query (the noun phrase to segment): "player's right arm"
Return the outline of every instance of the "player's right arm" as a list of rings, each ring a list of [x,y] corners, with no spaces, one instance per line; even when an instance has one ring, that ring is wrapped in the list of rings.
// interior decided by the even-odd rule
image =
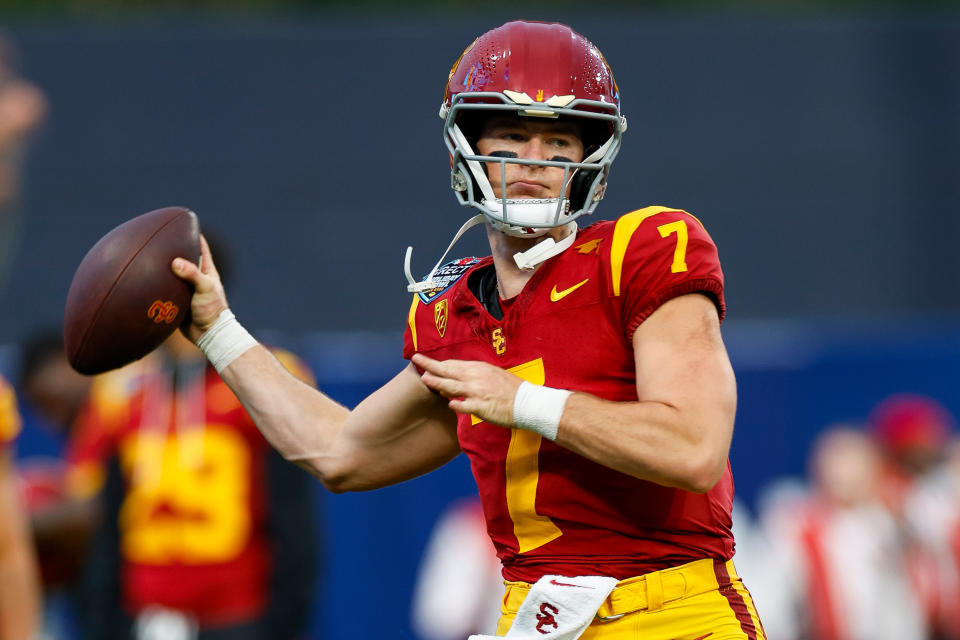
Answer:
[[[445,401],[424,386],[416,369],[411,364],[351,411],[290,374],[266,348],[258,345],[249,349],[223,369],[220,375],[236,395],[268,441],[286,458],[309,470],[331,491],[353,491],[373,489],[410,479],[434,469],[455,457],[460,451],[456,433],[456,416]],[[192,284],[195,292],[191,304],[192,323],[186,330],[188,337],[195,342],[211,327],[228,305],[207,245],[203,241],[202,270],[185,259],[174,260],[174,272]]]

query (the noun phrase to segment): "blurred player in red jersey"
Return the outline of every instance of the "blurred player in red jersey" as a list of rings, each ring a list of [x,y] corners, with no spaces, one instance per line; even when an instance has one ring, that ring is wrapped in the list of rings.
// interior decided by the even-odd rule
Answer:
[[[74,430],[69,450],[71,491],[77,499],[98,494],[104,516],[93,542],[81,585],[79,607],[83,637],[182,640],[230,640],[291,639],[304,635],[312,596],[315,539],[315,533],[309,476],[272,451],[239,403],[192,344],[178,332],[158,352],[123,369],[95,378],[89,402]],[[290,354],[278,352],[286,364],[309,383],[310,373]]]
[[[41,600],[38,571],[26,513],[11,459],[10,447],[20,428],[20,419],[12,387],[0,376],[0,638],[7,640],[31,640],[39,629],[41,606]]]
[[[771,636],[786,640],[813,638],[820,640],[917,640],[928,638],[918,598],[909,581],[898,523],[880,499],[881,463],[879,449],[864,430],[852,425],[834,424],[820,433],[810,452],[808,486],[768,496],[762,519],[773,554],[762,569],[775,572],[767,582],[771,592],[778,591],[782,597],[768,602],[760,600]]]
[[[917,394],[901,393],[885,398],[871,412],[869,419],[871,430],[883,454],[883,472],[879,486],[882,498],[900,526],[901,540],[914,587],[926,614],[931,638],[954,640],[960,638],[960,551],[955,542],[960,531],[960,493],[948,459],[950,439],[956,434],[956,421],[947,409],[934,399]]]
[[[176,259],[171,268],[196,286],[189,333],[235,392],[274,447],[312,472],[333,492],[374,489],[426,473],[465,451],[471,461],[490,535],[502,563],[507,586],[498,632],[558,638],[733,639],[765,637],[752,600],[734,569],[730,510],[734,490],[728,460],[736,403],[735,379],[719,331],[724,311],[722,275],[714,243],[698,219],[671,207],[647,207],[579,230],[576,218],[591,213],[602,196],[626,124],[613,76],[599,49],[565,25],[517,20],[485,33],[464,52],[451,71],[441,112],[457,198],[480,212],[467,225],[485,221],[492,256],[441,262],[418,284],[407,271],[413,293],[403,353],[412,363],[351,411],[294,379],[245,331],[230,312],[213,262],[205,252],[202,267]]]

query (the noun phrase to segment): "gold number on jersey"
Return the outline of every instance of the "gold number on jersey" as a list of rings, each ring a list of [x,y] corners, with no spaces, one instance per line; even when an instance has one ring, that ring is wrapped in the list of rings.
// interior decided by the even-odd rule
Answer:
[[[185,564],[202,564],[228,561],[241,552],[247,543],[251,529],[250,498],[250,451],[242,436],[231,430],[209,426],[166,436],[144,431],[121,446],[121,461],[132,484],[120,512],[122,551],[129,561],[147,564],[181,562]]]
[[[676,220],[676,221],[658,226],[657,228],[662,238],[666,238],[675,233],[677,242],[675,249],[673,262],[671,266],[671,273],[677,273],[684,272],[688,270],[685,258],[688,241],[688,232],[686,224],[684,220]]]
[[[533,432],[521,429],[512,429],[506,461],[506,502],[518,542],[520,554],[537,548],[559,537],[563,532],[547,517],[536,513],[535,505],[539,475],[539,451],[542,440],[541,436]],[[542,357],[538,359],[507,369],[523,380],[540,385],[545,384],[545,372]]]

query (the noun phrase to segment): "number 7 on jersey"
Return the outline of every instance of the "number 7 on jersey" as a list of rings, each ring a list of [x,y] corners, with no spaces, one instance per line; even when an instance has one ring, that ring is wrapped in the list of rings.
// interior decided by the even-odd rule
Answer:
[[[676,221],[658,226],[657,228],[662,238],[666,238],[671,235],[676,234],[676,244],[673,262],[671,266],[671,273],[678,273],[687,271],[688,269],[685,258],[688,241],[688,231],[685,221],[681,220]]]

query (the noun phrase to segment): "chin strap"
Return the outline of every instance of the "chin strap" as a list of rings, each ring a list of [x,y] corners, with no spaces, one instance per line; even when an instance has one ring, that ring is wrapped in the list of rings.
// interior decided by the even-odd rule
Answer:
[[[518,267],[523,270],[531,270],[548,259],[561,253],[572,245],[577,235],[578,227],[576,221],[572,221],[565,226],[570,233],[558,242],[549,237],[543,240],[524,252],[514,253],[514,259]],[[418,282],[414,279],[411,269],[412,246],[408,246],[405,254],[404,265],[404,272],[408,282],[407,291],[413,293],[418,293],[436,288],[438,284],[432,279],[434,274],[441,265],[449,252],[455,244],[466,231],[486,220],[485,214],[478,214],[465,222],[458,231],[439,260],[423,281]]]
[[[465,232],[478,224],[484,222],[485,218],[484,214],[479,214],[467,220],[461,227],[437,263],[431,270],[423,281],[418,282],[412,277],[411,266],[412,246],[408,246],[405,256],[404,263],[404,272],[409,284],[407,288],[408,292],[417,293],[435,288],[439,285],[431,279],[435,272],[442,265],[445,258],[454,245]]]
[[[524,252],[514,253],[514,259],[518,267],[523,270],[532,270],[538,265],[550,258],[561,253],[572,245],[577,235],[578,227],[575,221],[571,221],[566,226],[570,233],[558,242],[549,237],[543,240]]]

